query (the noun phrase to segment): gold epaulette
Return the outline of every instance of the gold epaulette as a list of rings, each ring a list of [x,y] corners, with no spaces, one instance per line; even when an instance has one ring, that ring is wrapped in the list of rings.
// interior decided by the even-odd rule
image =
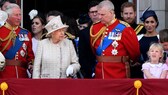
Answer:
[[[15,30],[19,27],[17,26],[13,27],[8,23],[6,22],[4,26],[5,27],[9,29],[10,30]]]
[[[127,22],[120,20],[119,21],[120,23],[128,27],[130,27],[130,26]]]

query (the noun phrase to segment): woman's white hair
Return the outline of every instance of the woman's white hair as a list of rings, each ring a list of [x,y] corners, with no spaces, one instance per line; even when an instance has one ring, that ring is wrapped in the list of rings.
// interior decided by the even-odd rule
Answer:
[[[114,10],[114,4],[110,1],[106,0],[101,2],[98,4],[98,9],[104,7],[105,7],[110,10]]]
[[[13,11],[11,10],[14,8],[20,8],[20,6],[14,3],[10,3],[12,4],[9,4],[6,8],[5,12],[8,14],[12,14]]]

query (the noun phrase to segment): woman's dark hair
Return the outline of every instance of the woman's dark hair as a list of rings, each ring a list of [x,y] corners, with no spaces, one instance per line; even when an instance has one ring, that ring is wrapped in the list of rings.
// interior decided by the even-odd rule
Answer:
[[[51,11],[49,11],[46,15],[46,17],[53,16],[59,16],[60,15],[62,22],[65,23],[65,19],[63,13],[55,10]]]
[[[46,25],[46,21],[45,14],[44,16],[41,12],[37,12],[39,13],[32,19],[32,22],[35,18],[39,18],[40,22],[41,20],[42,25],[46,26],[44,25]],[[45,35],[47,32],[48,31],[44,28],[43,30],[41,39],[47,38],[45,36]],[[33,32],[32,35],[34,36]]]
[[[99,4],[99,1],[96,0],[92,0],[88,5],[88,12],[90,9],[91,8]]]
[[[46,23],[46,19],[45,16],[41,13],[38,12],[38,13],[32,20],[36,18],[39,18],[43,25],[47,24]]]
[[[158,27],[159,23],[158,18],[155,12],[156,11],[150,10],[148,10],[144,12],[140,19],[141,21],[145,22],[145,20],[149,17],[154,17],[155,21],[157,22],[157,26],[155,27]]]

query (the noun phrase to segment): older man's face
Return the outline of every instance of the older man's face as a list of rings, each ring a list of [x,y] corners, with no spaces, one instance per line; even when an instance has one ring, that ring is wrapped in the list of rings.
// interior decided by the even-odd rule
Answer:
[[[98,14],[99,18],[102,23],[107,25],[108,24],[115,18],[115,15],[113,10],[110,10],[105,7],[100,8],[98,10]]]

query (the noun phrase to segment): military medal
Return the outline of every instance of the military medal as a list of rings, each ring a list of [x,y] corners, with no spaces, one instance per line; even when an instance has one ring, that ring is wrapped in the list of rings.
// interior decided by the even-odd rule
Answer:
[[[19,34],[19,39],[20,41],[24,41],[25,39],[23,34]]]
[[[112,46],[115,48],[111,51],[112,55],[117,55],[118,54],[118,50],[116,48],[118,47],[118,43],[115,39],[112,44]]]
[[[116,40],[121,40],[122,33],[118,32],[116,34]]]
[[[114,40],[121,40],[122,33],[120,32],[121,30],[116,28],[115,31],[117,32],[114,32],[114,33],[113,37],[114,35]]]
[[[20,54],[23,58],[25,56],[25,52],[22,50],[21,49]]]
[[[118,43],[115,39],[115,41],[113,41],[112,45],[114,48],[118,47]]]
[[[118,54],[118,50],[114,49],[113,49],[111,53],[114,55],[117,55]]]
[[[28,35],[26,34],[24,34],[24,41],[29,41]]]
[[[27,48],[27,46],[24,42],[22,46],[25,51]]]

